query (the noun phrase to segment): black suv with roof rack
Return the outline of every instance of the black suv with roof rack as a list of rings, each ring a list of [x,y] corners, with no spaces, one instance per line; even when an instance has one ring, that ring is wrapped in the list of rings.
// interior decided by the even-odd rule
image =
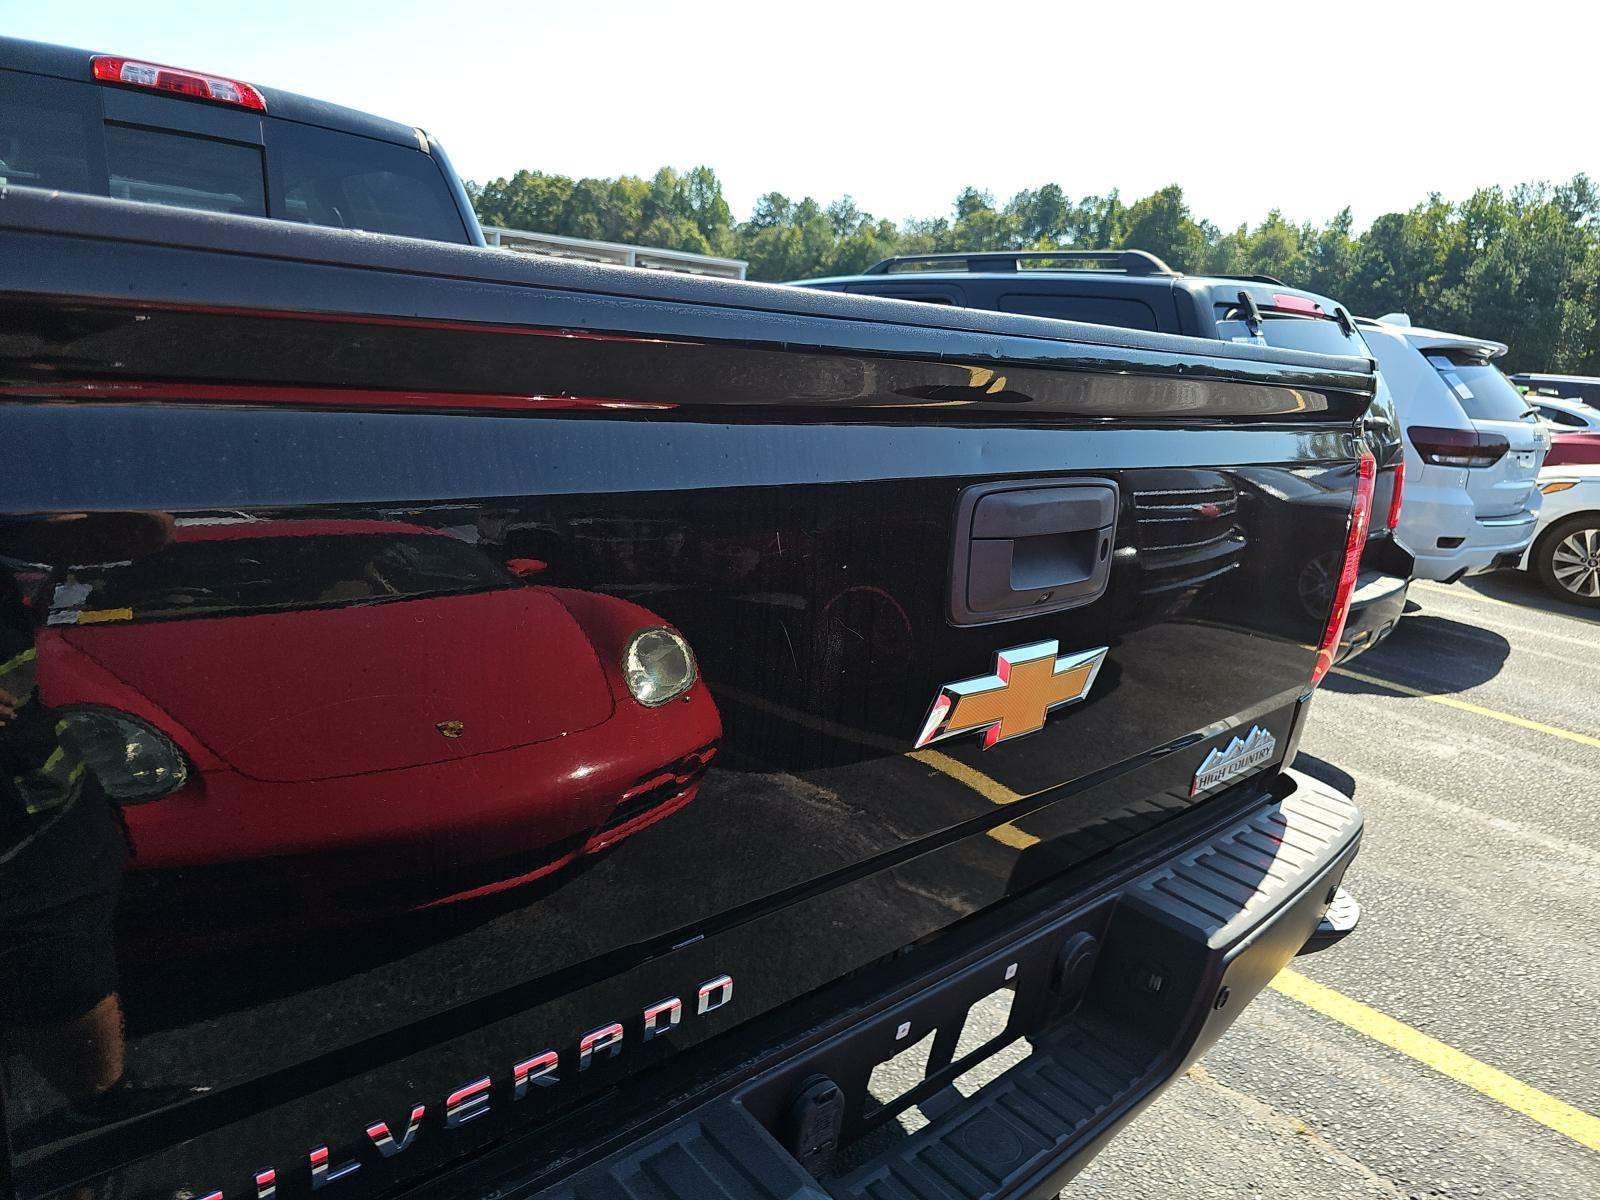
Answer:
[[[1139,250],[1051,250],[939,253],[890,257],[855,275],[795,281],[794,286],[1160,332],[1333,355],[1372,357],[1347,308],[1335,301],[1268,276],[1190,275],[1178,272],[1154,254]],[[1375,645],[1392,631],[1403,612],[1414,560],[1392,539],[1403,490],[1403,453],[1399,417],[1386,387],[1381,387],[1364,420],[1364,432],[1377,464],[1370,525],[1351,611],[1339,652],[1341,662]],[[1151,587],[1175,591],[1209,582],[1238,566],[1236,512],[1250,497],[1209,492],[1184,497],[1165,490],[1139,499]],[[1290,583],[1308,608],[1324,608],[1338,581],[1336,561],[1312,558]],[[1217,509],[1207,538],[1196,542],[1192,523],[1183,523],[1184,541],[1177,545],[1161,535],[1172,506],[1180,502]]]

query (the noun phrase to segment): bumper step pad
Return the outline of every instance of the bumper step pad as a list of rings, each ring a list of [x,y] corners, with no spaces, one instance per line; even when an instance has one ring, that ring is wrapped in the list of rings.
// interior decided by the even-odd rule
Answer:
[[[945,1200],[994,1196],[1010,1180],[1034,1166],[1052,1162],[1105,1111],[1125,1107],[1152,1066],[1156,1048],[1091,1020],[1078,1023],[1055,1044],[1037,1046],[1029,1057],[970,1098],[966,1105],[922,1130],[871,1165],[828,1183],[831,1195],[869,1200]]]
[[[1360,838],[1361,816],[1351,801],[1309,777],[1288,771],[1289,794],[1090,905],[953,964],[924,988],[794,1052],[777,1065],[643,1140],[538,1195],[545,1200],[983,1200],[1052,1196],[1120,1129],[1220,1036],[1244,1006],[1301,949],[1322,922]],[[919,1102],[933,1120],[866,1163],[833,1178],[814,1179],[772,1133],[798,1087],[821,1076],[839,1082],[853,1137]],[[1012,1014],[1003,1032],[979,1051],[929,1068],[928,1077],[891,1105],[876,1109],[864,1096],[869,1069],[927,1031],[959,1029],[970,1008],[997,985],[1013,990]],[[965,1099],[955,1099],[950,1083],[959,1074],[1020,1037],[1033,1046],[1030,1055]],[[1069,943],[1081,944],[1086,931],[1100,944],[1087,993],[1063,997],[1056,966]]]

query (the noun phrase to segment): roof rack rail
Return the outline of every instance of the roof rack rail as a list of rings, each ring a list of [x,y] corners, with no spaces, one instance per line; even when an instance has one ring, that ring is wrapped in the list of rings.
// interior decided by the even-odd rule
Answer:
[[[982,251],[893,256],[867,267],[863,274],[878,275],[902,272],[914,264],[963,264],[968,272],[1017,272],[1024,260],[1099,262],[1108,265],[1101,268],[1133,275],[1175,275],[1180,274],[1155,255],[1141,250],[1052,250],[1048,251]]]

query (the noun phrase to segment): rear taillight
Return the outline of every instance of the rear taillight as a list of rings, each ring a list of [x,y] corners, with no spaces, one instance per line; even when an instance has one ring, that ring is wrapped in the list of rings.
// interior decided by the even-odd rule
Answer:
[[[1343,561],[1330,613],[1311,678],[1311,685],[1316,686],[1332,666],[1348,618],[1351,602],[1359,572],[1360,560],[1370,524],[1372,499],[1376,474],[1376,459],[1369,453],[1364,452],[1358,462],[1358,474],[1354,500],[1350,515]]]
[[[94,57],[92,66],[94,78],[103,82],[117,83],[222,103],[264,112],[266,108],[264,98],[256,88],[245,82],[116,56],[101,55]]]
[[[1498,434],[1459,429],[1419,426],[1412,426],[1406,432],[1425,464],[1459,467],[1488,467],[1499,461],[1509,451],[1510,445],[1508,438]]]
[[[1399,522],[1402,508],[1405,479],[1405,464],[1403,458],[1395,464],[1394,482],[1391,501],[1386,520],[1386,527],[1391,533],[1395,530]]]

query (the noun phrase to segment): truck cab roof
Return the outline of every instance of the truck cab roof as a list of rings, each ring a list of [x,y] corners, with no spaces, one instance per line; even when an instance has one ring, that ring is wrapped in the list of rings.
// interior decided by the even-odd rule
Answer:
[[[484,240],[464,188],[438,143],[422,129],[326,101],[185,67],[0,36],[0,182],[280,219],[480,245]]]

